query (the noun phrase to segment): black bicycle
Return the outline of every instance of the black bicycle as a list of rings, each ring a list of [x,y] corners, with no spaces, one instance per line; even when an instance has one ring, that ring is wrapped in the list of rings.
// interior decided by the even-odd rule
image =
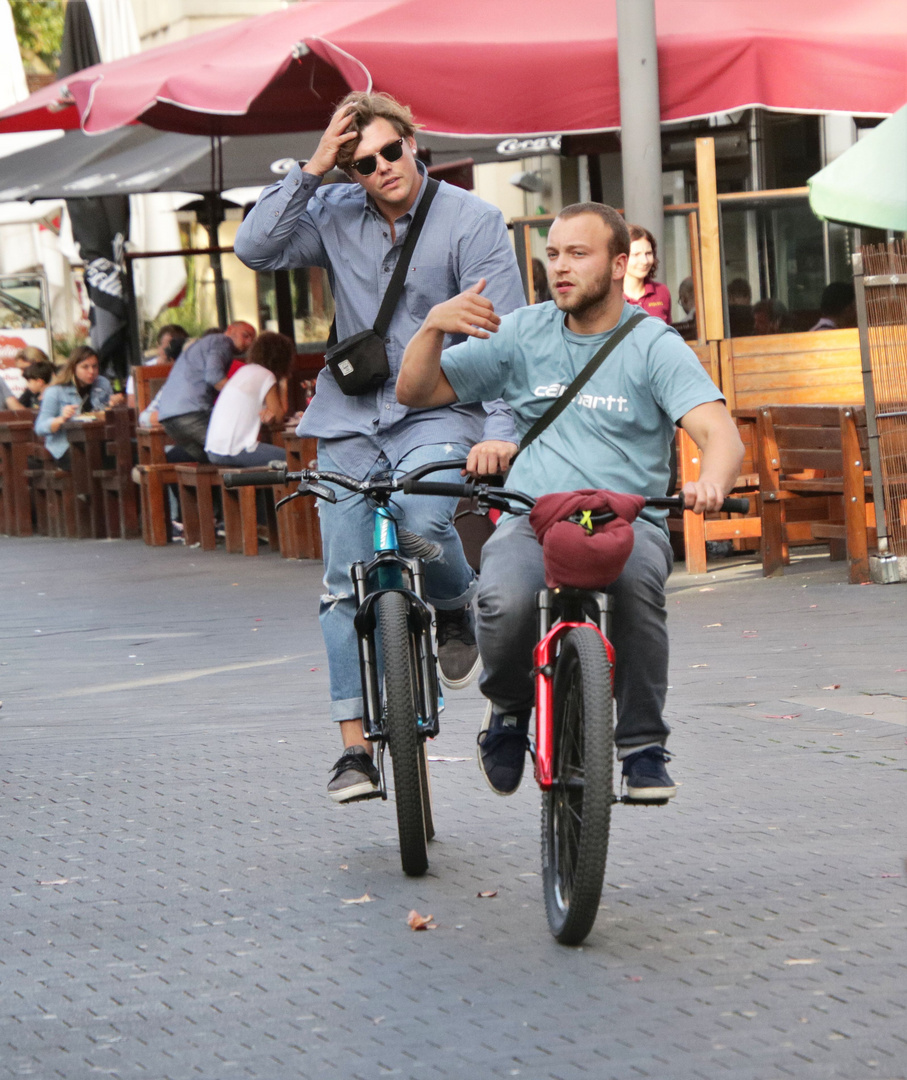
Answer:
[[[423,561],[439,555],[434,544],[400,526],[394,516],[393,496],[405,489],[420,492],[419,479],[433,472],[462,467],[466,462],[431,463],[398,478],[390,475],[362,480],[341,473],[308,469],[290,473],[281,462],[277,467],[224,474],[225,487],[276,485],[299,482],[299,490],[278,503],[278,508],[296,497],[312,495],[333,503],[338,496],[329,483],[367,499],[373,508],[374,554],[371,560],[353,563],[351,573],[357,607],[354,623],[357,634],[363,697],[363,725],[365,737],[376,745],[376,762],[380,777],[378,790],[363,797],[388,799],[383,751],[389,749],[392,761],[396,811],[402,868],[407,875],[420,876],[428,869],[428,843],[435,833],[426,741],[438,735],[441,701],[432,629],[432,612],[425,598]]]

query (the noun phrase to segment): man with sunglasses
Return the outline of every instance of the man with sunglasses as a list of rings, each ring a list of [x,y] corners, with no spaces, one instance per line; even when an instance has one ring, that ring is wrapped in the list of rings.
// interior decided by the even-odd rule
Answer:
[[[468,459],[470,470],[485,473],[505,469],[517,446],[510,410],[501,402],[412,411],[396,401],[395,384],[404,349],[432,307],[484,278],[496,310],[504,314],[526,303],[516,262],[501,212],[466,191],[441,183],[432,201],[384,341],[391,375],[381,389],[346,397],[327,367],[320,373],[315,396],[297,430],[300,435],[318,437],[318,466],[362,477],[389,470],[406,471],[431,461]],[[353,93],[340,103],[311,158],[264,192],[236,235],[235,253],[256,271],[318,266],[327,270],[335,301],[337,339],[341,341],[373,325],[415,213],[426,190],[426,168],[416,159],[415,126],[410,110],[385,94]],[[372,795],[379,780],[361,727],[362,701],[349,564],[368,557],[373,549],[371,509],[359,498],[319,506],[325,565],[325,589],[319,614],[329,660],[332,719],[339,723],[344,749],[328,787],[333,801],[348,802]],[[457,500],[402,496],[394,502],[405,527],[439,545],[442,555],[425,563],[427,591],[436,611],[441,680],[451,689],[467,686],[480,667],[470,607],[476,583],[452,523]],[[323,177],[334,168],[343,169],[354,183],[320,186]],[[459,479],[459,472],[438,473],[438,479]]]

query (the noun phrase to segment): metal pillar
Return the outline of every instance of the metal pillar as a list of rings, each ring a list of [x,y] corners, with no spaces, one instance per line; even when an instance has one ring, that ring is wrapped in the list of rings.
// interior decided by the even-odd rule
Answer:
[[[659,249],[663,251],[664,228],[658,68],[654,0],[617,0],[617,20],[624,212],[627,221],[648,228],[655,238]]]

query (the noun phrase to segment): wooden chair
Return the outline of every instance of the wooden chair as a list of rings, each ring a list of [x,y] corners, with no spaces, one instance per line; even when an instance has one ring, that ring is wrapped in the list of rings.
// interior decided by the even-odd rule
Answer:
[[[733,540],[742,548],[748,542],[754,546],[761,533],[761,522],[758,505],[759,478],[755,455],[755,418],[736,417],[745,453],[740,473],[731,492],[734,497],[749,498],[751,511],[745,516],[714,514],[708,516],[686,513],[679,518],[669,518],[669,530],[682,534],[687,573],[704,574],[707,569],[706,543],[712,541]],[[685,430],[677,429],[678,489],[686,482],[698,480],[700,469],[700,451]]]
[[[225,537],[225,548],[227,552],[251,556],[259,554],[259,531],[257,510],[258,502],[257,493],[262,491],[265,501],[267,520],[266,526],[268,543],[272,551],[279,549],[279,534],[274,499],[274,488],[268,485],[259,487],[247,486],[235,488],[221,487],[223,502]],[[232,473],[248,471],[238,468],[222,467],[218,470],[221,482],[225,473]]]
[[[136,438],[138,462],[137,470],[140,496],[142,537],[147,546],[165,546],[171,541],[172,526],[167,487],[178,483],[174,465],[167,460],[165,450],[168,440],[166,433],[160,423],[149,427],[136,427]]]
[[[171,364],[154,364],[148,365],[136,366],[132,368],[136,414],[137,416],[148,407],[157,393],[166,381],[172,368]]]
[[[214,489],[222,489],[220,471],[217,466],[193,463],[179,464],[174,467],[179,493],[184,539],[187,546],[201,545],[202,550],[215,550],[217,545],[214,512]]]
[[[788,545],[793,541],[786,511],[795,499],[816,506],[807,523],[809,540],[827,540],[832,559],[848,559],[851,583],[869,581],[868,547],[875,526],[873,501],[866,494],[872,489],[867,457],[868,441],[864,406],[828,405],[773,405],[758,409],[758,463],[761,489],[762,555],[764,576],[780,574],[789,559]]]
[[[39,439],[32,446],[32,458],[37,463],[26,471],[36,518],[36,530],[37,534],[60,538],[78,538],[79,530],[76,509],[76,497],[72,474],[57,467],[56,461],[43,444],[43,440]]]

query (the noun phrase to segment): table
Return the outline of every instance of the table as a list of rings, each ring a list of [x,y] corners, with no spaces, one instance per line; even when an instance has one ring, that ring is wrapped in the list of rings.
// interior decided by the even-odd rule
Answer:
[[[22,420],[0,421],[0,472],[3,488],[0,527],[7,535],[23,537],[33,535],[30,494],[26,473],[30,449],[35,439],[32,415]]]
[[[62,430],[66,433],[70,446],[71,469],[75,498],[76,528],[78,538],[107,538],[107,531],[103,503],[103,494],[100,478],[94,474],[103,468],[106,425],[103,417],[92,417],[84,420],[70,420],[63,424]]]

